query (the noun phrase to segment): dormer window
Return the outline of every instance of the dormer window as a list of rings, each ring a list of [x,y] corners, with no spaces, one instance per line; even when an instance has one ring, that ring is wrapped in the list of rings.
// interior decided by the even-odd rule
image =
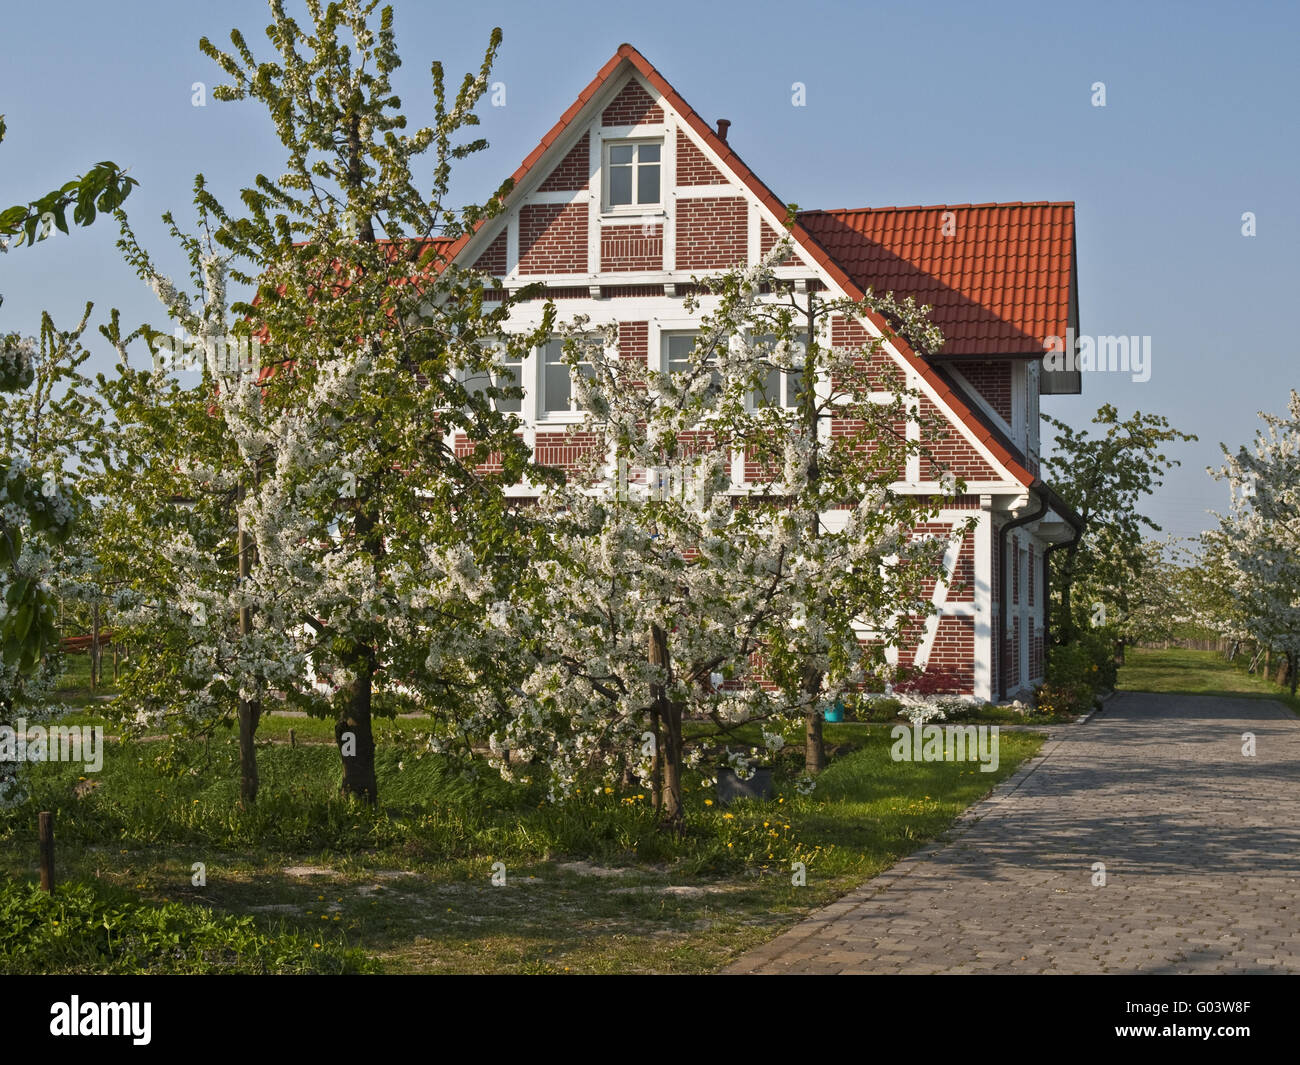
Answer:
[[[610,141],[605,146],[604,188],[606,209],[659,207],[661,203],[661,172],[662,140],[644,141]]]

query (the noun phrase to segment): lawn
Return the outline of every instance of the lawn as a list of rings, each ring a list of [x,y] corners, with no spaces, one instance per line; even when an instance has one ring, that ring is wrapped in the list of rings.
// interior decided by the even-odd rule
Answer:
[[[1198,694],[1275,699],[1300,714],[1300,699],[1291,697],[1288,690],[1273,683],[1260,672],[1254,675],[1247,672],[1248,656],[1240,656],[1231,664],[1218,652],[1181,649],[1165,649],[1129,648],[1126,653],[1126,662],[1119,672],[1118,687],[1122,690],[1162,693]]]
[[[850,723],[826,726],[834,757],[813,795],[803,796],[792,785],[799,754],[790,750],[773,799],[720,808],[698,774],[689,779],[687,831],[680,839],[658,832],[644,792],[587,791],[563,806],[545,802],[540,783],[507,784],[483,765],[461,765],[421,752],[410,718],[387,723],[379,755],[381,802],[375,810],[337,799],[338,755],[314,721],[272,717],[259,748],[262,793],[254,810],[238,809],[235,739],[224,732],[209,742],[110,742],[103,771],[87,781],[77,765],[46,763],[35,766],[31,799],[0,815],[0,877],[20,886],[36,879],[36,811],[55,811],[58,877],[148,906],[168,907],[167,927],[178,927],[175,905],[202,911],[197,924],[218,944],[254,935],[322,946],[322,966],[356,968],[362,955],[386,972],[709,972],[925,844],[1039,748],[1040,733],[1002,732],[999,770],[983,774],[974,762],[892,762],[888,724]],[[303,971],[302,951],[288,953],[280,971]],[[806,887],[791,883],[796,862],[806,868]],[[230,952],[210,951],[214,970]],[[251,917],[253,928],[221,924]],[[290,726],[299,743],[285,743]]]

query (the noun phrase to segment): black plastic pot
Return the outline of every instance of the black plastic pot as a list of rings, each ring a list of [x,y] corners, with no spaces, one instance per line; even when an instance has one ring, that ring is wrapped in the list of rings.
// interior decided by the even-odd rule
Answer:
[[[745,798],[762,799],[769,799],[773,796],[772,771],[771,767],[759,767],[749,780],[741,780],[731,768],[719,768],[716,788],[719,805],[725,806],[737,799]]]

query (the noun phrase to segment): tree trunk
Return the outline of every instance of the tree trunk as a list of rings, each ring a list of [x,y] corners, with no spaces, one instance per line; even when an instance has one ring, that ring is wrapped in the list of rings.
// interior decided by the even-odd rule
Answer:
[[[255,803],[260,783],[256,757],[255,736],[260,719],[261,706],[260,702],[240,699],[238,703],[239,746],[240,760],[240,786],[241,806],[247,807]]]
[[[811,708],[805,715],[805,773],[817,776],[826,766],[826,757],[822,726],[823,718],[814,698]],[[811,445],[808,475],[809,486],[816,492],[820,479],[820,451],[815,390],[807,388],[803,397],[804,430],[808,433]],[[816,296],[809,294],[807,324],[807,359],[811,360],[815,344]],[[805,673],[804,692],[815,697],[821,688],[822,674],[810,670]],[[811,518],[809,533],[811,539],[816,540],[820,533],[820,517],[814,512]]]
[[[682,705],[668,699],[666,684],[654,684],[651,691],[652,719],[656,724],[655,779],[659,823],[665,829],[680,833],[684,827],[684,812],[682,804],[681,775],[682,749]],[[665,630],[652,623],[649,646],[649,663],[669,671],[668,637]]]
[[[373,805],[377,802],[377,781],[371,711],[372,707],[373,679],[377,666],[374,648],[363,644],[355,647],[343,660],[355,678],[348,696],[348,705],[336,721],[335,734],[342,761],[341,796],[363,799]],[[348,148],[348,168],[344,181],[344,188],[359,195],[364,186],[363,159],[364,155],[359,114],[350,111],[346,120]],[[369,493],[360,493],[354,531],[379,568],[383,552]],[[360,196],[349,194],[348,209],[357,224],[358,243],[373,244],[376,240],[373,219]]]
[[[823,717],[820,710],[812,710],[805,715],[805,772],[811,775],[817,775],[825,769],[826,759],[823,735]]]
[[[97,600],[92,604],[92,634],[89,658],[90,662],[90,685],[92,692],[97,689],[100,673],[99,665],[100,659],[100,613],[99,604]]]
[[[1291,697],[1296,697],[1298,683],[1300,680],[1300,671],[1297,667],[1300,663],[1297,662],[1297,652],[1293,649],[1288,655],[1290,690]]]
[[[668,702],[665,707],[664,720],[664,757],[662,763],[662,800],[659,814],[661,823],[665,829],[679,834],[684,831],[684,808],[682,800],[682,726],[683,708],[680,702]]]
[[[358,674],[349,694],[348,706],[336,722],[335,737],[339,746],[342,764],[341,796],[361,799],[373,805],[377,802],[377,780],[375,768],[375,747],[372,730],[371,706],[374,665],[368,652],[364,651],[359,660],[347,663]]]
[[[256,756],[255,735],[260,721],[261,703],[240,698],[237,707],[240,759],[240,786],[241,806],[246,808],[255,803],[260,785]],[[239,575],[241,584],[250,577],[254,548],[251,539],[241,521],[237,532],[238,544]],[[251,634],[251,608],[244,606],[239,611],[238,628],[241,638]],[[240,498],[244,496],[244,487],[240,486]]]
[[[653,809],[657,814],[661,807],[662,787],[662,760],[661,756],[662,744],[662,731],[658,703],[652,705],[650,717],[651,723],[651,732],[653,739],[653,750],[651,758],[651,803]],[[653,655],[653,638],[652,640],[652,657]]]

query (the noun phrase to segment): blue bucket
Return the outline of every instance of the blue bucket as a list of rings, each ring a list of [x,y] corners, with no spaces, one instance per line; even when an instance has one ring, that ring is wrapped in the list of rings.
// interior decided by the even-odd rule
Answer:
[[[844,718],[845,708],[842,700],[837,699],[834,705],[826,708],[823,714],[825,721],[833,723],[842,722]]]

